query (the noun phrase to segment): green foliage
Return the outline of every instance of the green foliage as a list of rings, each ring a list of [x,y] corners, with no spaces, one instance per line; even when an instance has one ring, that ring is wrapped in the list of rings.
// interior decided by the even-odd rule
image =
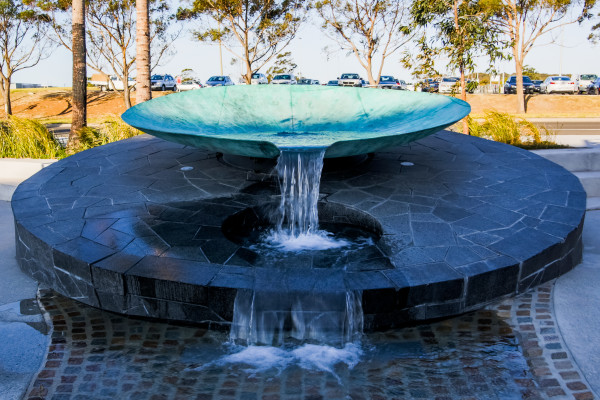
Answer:
[[[12,116],[7,119],[0,122],[0,158],[28,158],[51,159],[64,158],[66,154],[64,150],[45,126],[34,120],[25,119]]]
[[[563,147],[556,144],[553,139],[554,134],[545,127],[540,128],[531,122],[521,118],[516,118],[509,114],[493,111],[485,112],[484,122],[479,122],[470,117],[467,117],[468,126],[470,135],[484,138],[508,144],[526,148],[548,148]]]
[[[98,129],[89,127],[83,128],[80,132],[80,137],[79,146],[69,150],[74,153],[117,141],[129,138],[139,135],[141,132],[130,126],[117,117],[105,120]]]
[[[428,38],[424,37],[419,40],[418,46],[421,51],[417,57],[413,74],[417,77],[431,74],[436,72],[434,68],[435,60],[440,54],[445,54],[448,58],[448,64],[451,69],[455,69],[463,73],[474,72],[475,58],[481,55],[485,55],[491,60],[490,65],[496,60],[504,58],[502,51],[508,44],[500,40],[499,32],[492,20],[494,13],[485,0],[417,0],[413,2],[411,11],[416,25],[435,29],[436,33]]]
[[[267,78],[270,82],[275,75],[279,74],[288,73],[292,73],[296,70],[297,66],[293,61],[291,56],[291,52],[287,52],[278,54],[272,66],[268,69],[266,74]]]
[[[243,61],[247,69],[245,76],[246,83],[250,83],[251,73],[259,70],[288,46],[291,41],[295,36],[300,24],[305,18],[304,6],[308,0],[194,0],[189,8],[179,8],[177,18],[181,20],[194,19],[204,19],[210,22],[202,24],[202,28],[194,32],[195,37],[201,41],[221,44],[238,59]],[[241,45],[240,52],[234,48]]]

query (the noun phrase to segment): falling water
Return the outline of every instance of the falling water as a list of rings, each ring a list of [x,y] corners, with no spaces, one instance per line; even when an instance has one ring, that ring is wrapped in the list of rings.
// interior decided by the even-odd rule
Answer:
[[[325,151],[324,149],[306,151],[282,151],[276,167],[281,195],[275,230],[271,230],[264,241],[274,247],[284,251],[322,250],[346,247],[350,244],[347,240],[334,238],[332,234],[319,229],[318,212],[319,189]]]
[[[305,291],[287,291],[282,281],[280,289],[276,287],[260,288],[253,290],[238,290],[234,306],[234,316],[229,338],[234,342],[249,345],[281,346],[289,339],[297,343],[316,343],[330,345],[339,348],[358,339],[361,335],[363,326],[362,295],[361,291],[331,292],[315,292],[309,288]],[[316,251],[346,247],[351,244],[348,240],[334,238],[332,234],[319,229],[317,205],[319,198],[319,188],[325,150],[320,149],[315,151],[282,151],[277,166],[281,195],[281,200],[275,226],[264,239],[271,251],[284,252]]]

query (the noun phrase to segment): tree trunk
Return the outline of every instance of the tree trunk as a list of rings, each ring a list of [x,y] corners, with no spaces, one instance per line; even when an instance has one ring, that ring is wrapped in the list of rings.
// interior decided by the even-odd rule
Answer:
[[[87,106],[86,102],[87,92],[86,54],[85,33],[85,0],[73,0],[72,5],[72,37],[73,63],[72,98],[72,119],[71,128],[68,140],[68,147],[71,149],[79,147],[81,129],[86,126],[87,118]]]
[[[466,102],[467,98],[466,93],[466,83],[464,67],[462,65],[460,68],[460,77],[461,95],[461,99]],[[469,135],[469,132],[467,118],[463,118],[463,134],[468,135]]]
[[[523,61],[521,51],[519,47],[520,37],[518,33],[518,27],[517,32],[513,46],[513,56],[515,61],[516,75],[517,99],[517,113],[521,114],[525,113],[525,103],[523,83]]]
[[[131,108],[132,104],[131,103],[131,93],[130,88],[128,84],[128,75],[124,73],[123,80],[123,95],[126,109],[127,109]]]
[[[136,87],[136,104],[152,99],[151,88],[151,77],[150,73],[151,69],[150,37],[149,12],[148,0],[136,0],[136,62],[137,66]]]
[[[4,107],[6,115],[7,116],[12,115],[12,110],[10,94],[10,77],[7,77],[2,79],[2,94],[4,102]]]

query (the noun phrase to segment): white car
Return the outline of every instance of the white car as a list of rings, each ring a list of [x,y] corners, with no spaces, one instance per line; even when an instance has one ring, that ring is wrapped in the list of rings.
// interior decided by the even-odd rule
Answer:
[[[353,87],[362,87],[363,85],[363,81],[359,74],[351,73],[343,73],[338,79],[338,86]]]
[[[203,86],[200,81],[191,79],[185,79],[187,80],[182,80],[177,86],[177,91],[179,92],[184,91],[201,89]]]
[[[571,76],[573,81],[574,81],[576,86],[579,93],[587,93],[588,89],[592,84],[598,77],[596,74],[579,74]]]
[[[458,90],[456,89],[459,84],[458,81],[459,83],[460,78],[456,77],[443,77],[441,81],[439,82],[438,91],[440,93],[448,93],[457,92]]]
[[[576,85],[574,81],[570,78],[566,76],[548,76],[540,86],[541,93],[551,94],[552,93],[565,93],[574,94],[578,90]]]
[[[164,91],[168,89],[168,90],[177,91],[177,87],[175,79],[170,75],[151,75],[151,90],[160,90]]]
[[[251,84],[253,85],[268,84],[268,80],[266,76],[264,74],[260,73],[253,73],[251,76]]]
[[[279,75],[275,75],[271,81],[271,84],[286,84],[293,85],[297,84],[296,77],[292,74],[277,74]]]

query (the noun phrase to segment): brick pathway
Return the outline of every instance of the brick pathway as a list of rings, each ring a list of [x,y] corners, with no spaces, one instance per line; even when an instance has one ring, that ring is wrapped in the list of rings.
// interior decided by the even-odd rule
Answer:
[[[281,370],[274,368],[260,372],[248,372],[248,365],[224,365],[213,362],[232,348],[222,345],[228,335],[199,328],[127,318],[94,309],[48,291],[42,292],[40,300],[53,325],[52,339],[46,362],[29,389],[28,399],[64,400],[69,399],[134,399],[139,400],[188,399],[517,399],[573,398],[593,400],[593,395],[566,350],[552,318],[551,284],[547,284],[534,291],[494,305],[490,308],[439,322],[367,335],[363,346],[365,353],[353,369],[339,363],[332,372],[314,370],[291,365]]]

